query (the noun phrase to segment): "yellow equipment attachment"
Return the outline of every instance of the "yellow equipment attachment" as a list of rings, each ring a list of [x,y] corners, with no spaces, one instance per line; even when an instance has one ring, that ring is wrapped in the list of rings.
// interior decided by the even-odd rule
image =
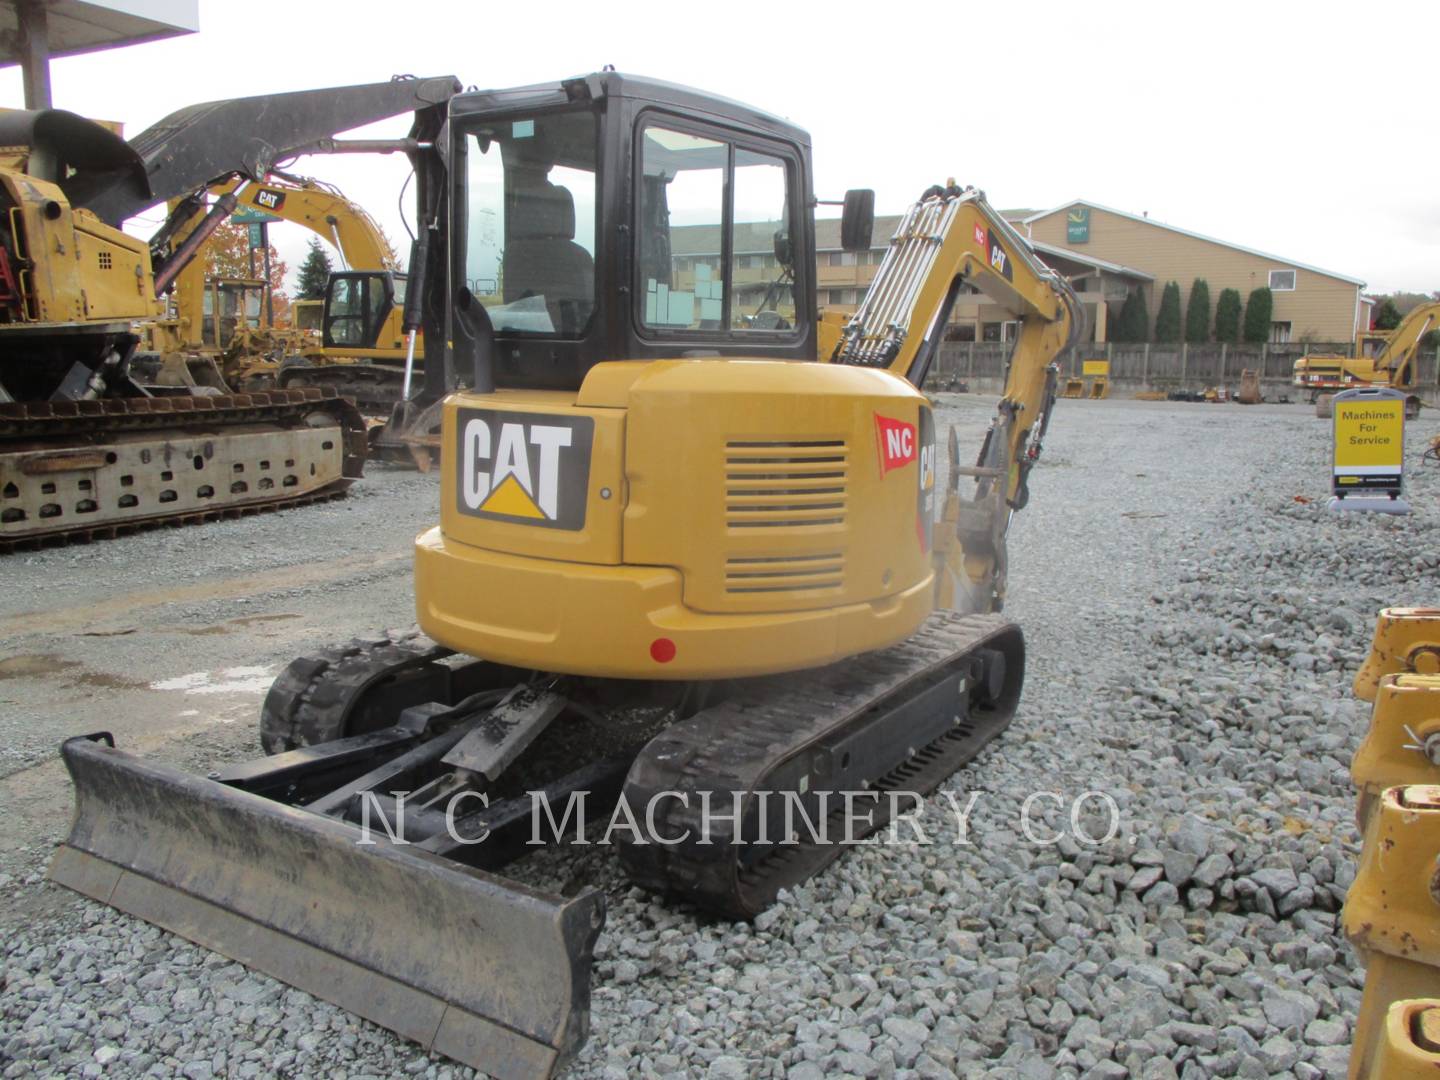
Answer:
[[[1429,784],[1440,782],[1440,676],[1404,674],[1381,676],[1368,731],[1352,762],[1352,778],[1359,792],[1357,819],[1363,834],[1381,792],[1389,787],[1406,784]]]
[[[1388,1031],[1396,1002],[1440,997],[1440,896],[1435,887],[1436,854],[1440,849],[1440,786],[1410,786],[1386,788],[1367,830],[1356,878],[1349,890],[1343,914],[1345,932],[1366,963],[1365,987],[1352,1047],[1350,1077],[1387,1079],[1392,1075],[1378,1066],[1387,1043],[1404,1048],[1404,1034]]]
[[[1440,608],[1393,607],[1382,610],[1377,619],[1370,652],[1354,680],[1353,691],[1360,700],[1375,702],[1382,675],[1407,673],[1429,675],[1440,675]]]
[[[1110,387],[1108,377],[1104,376],[1097,376],[1091,380],[1087,397],[1094,400],[1103,399],[1109,397]]]
[[[1079,399],[1086,396],[1085,389],[1085,382],[1082,378],[1072,377],[1068,377],[1062,391],[1059,397],[1070,399]]]
[[[1376,1053],[1370,1057],[1368,1071],[1361,1072],[1352,1067],[1350,1075],[1355,1080],[1427,1080],[1440,1072],[1440,999],[1432,997],[1391,1002],[1385,1016],[1381,1042]]]

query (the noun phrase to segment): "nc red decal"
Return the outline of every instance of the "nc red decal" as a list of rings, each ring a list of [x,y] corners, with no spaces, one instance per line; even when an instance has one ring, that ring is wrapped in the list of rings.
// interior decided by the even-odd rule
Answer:
[[[974,239],[976,246],[988,252],[988,240],[987,229],[982,225],[977,223],[973,227]]]
[[[883,416],[877,413],[875,417],[880,466],[882,477],[890,471],[907,465],[917,460],[918,446],[916,426],[907,422]]]

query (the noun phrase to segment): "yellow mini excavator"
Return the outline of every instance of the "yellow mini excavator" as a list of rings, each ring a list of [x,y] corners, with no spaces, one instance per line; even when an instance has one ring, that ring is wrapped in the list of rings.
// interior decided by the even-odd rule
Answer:
[[[366,638],[293,661],[263,703],[260,739],[271,756],[199,777],[125,754],[107,733],[69,740],[61,751],[75,783],[77,817],[51,869],[54,879],[332,1001],[495,1076],[546,1075],[574,1055],[588,1033],[589,963],[605,914],[601,893],[547,894],[498,873],[540,842],[612,840],[633,882],[729,917],[751,917],[906,806],[891,794],[929,792],[1009,724],[1021,692],[1025,656],[1020,628],[1002,618],[1008,521],[1025,503],[1056,392],[1056,358],[1081,336],[1083,314],[1075,296],[974,188],[932,186],[902,217],[867,296],[855,315],[817,317],[810,142],[804,130],[745,105],[669,84],[608,72],[558,82],[454,97],[438,152],[450,191],[434,222],[424,306],[428,339],[447,346],[424,370],[427,392],[453,367],[470,385],[440,398],[443,458],[439,521],[415,542],[418,636]],[[972,464],[963,464],[953,430],[942,469],[931,408],[921,389],[961,287],[974,286],[1016,314],[1020,328],[996,415]],[[874,194],[849,192],[841,232],[847,250],[868,249]]]
[[[180,110],[127,143],[105,127],[61,110],[0,113],[0,406],[0,552],[24,544],[101,537],[152,524],[196,521],[334,497],[361,474],[366,449],[364,423],[352,404],[316,387],[247,394],[218,393],[216,387],[159,385],[135,362],[140,340],[135,324],[161,315],[160,299],[238,202],[235,194],[265,175],[276,160],[334,141],[333,134],[401,113],[415,113],[411,139],[387,144],[420,158],[429,154],[455,80],[402,80],[378,84],[207,103]],[[179,204],[148,243],[121,230],[126,219],[172,199]],[[234,189],[205,210],[202,192],[233,177]],[[417,184],[419,202],[438,195]]]

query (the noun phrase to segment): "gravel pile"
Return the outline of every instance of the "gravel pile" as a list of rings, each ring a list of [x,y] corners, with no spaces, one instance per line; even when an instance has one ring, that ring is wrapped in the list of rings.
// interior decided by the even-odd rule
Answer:
[[[1047,463],[1035,472],[1033,507],[1015,521],[1011,613],[1025,628],[1031,656],[1022,711],[1008,734],[935,796],[895,844],[871,840],[750,925],[711,921],[625,885],[612,853],[596,848],[532,856],[516,875],[551,888],[583,878],[608,891],[611,909],[596,965],[592,1037],[572,1071],[575,1076],[831,1077],[1162,1078],[1343,1077],[1363,976],[1338,926],[1357,847],[1347,766],[1367,719],[1348,691],[1378,609],[1388,604],[1440,604],[1439,469],[1415,475],[1411,518],[1341,517],[1324,511],[1326,426],[1301,409],[1065,402],[1053,428]],[[0,972],[0,1057],[5,1078],[51,1071],[84,1076],[458,1076],[471,1074],[331,1007],[133,921],[28,879],[0,885],[47,912],[9,935]],[[976,406],[958,398],[938,418],[974,426]]]

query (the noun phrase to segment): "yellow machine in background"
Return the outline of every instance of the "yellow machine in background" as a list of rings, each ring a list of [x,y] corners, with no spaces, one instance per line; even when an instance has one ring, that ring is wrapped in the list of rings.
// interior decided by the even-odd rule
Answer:
[[[360,475],[365,455],[365,424],[352,405],[320,387],[236,396],[222,383],[196,386],[192,376],[161,380],[140,352],[137,325],[163,319],[163,296],[182,274],[198,284],[187,331],[203,344],[207,325],[219,346],[229,295],[215,293],[211,321],[204,319],[203,272],[195,257],[233,208],[242,180],[202,216],[204,185],[269,165],[271,155],[304,149],[341,131],[403,112],[430,117],[454,89],[453,80],[409,80],[324,91],[215,102],[179,110],[127,143],[111,130],[63,110],[0,112],[0,417],[0,548],[106,537],[159,522],[193,522],[337,497]],[[124,233],[120,224],[173,199],[184,203],[147,242]]]
[[[337,249],[343,266],[329,277],[325,299],[313,302],[313,326],[278,329],[264,321],[252,283],[209,279],[199,259],[177,277],[174,293],[174,317],[154,324],[151,349],[161,357],[162,380],[242,389],[323,387],[350,396],[363,407],[387,411],[400,392],[408,344],[402,327],[405,281],[384,232],[371,216],[333,187],[313,179],[272,172],[263,184],[243,184],[235,178],[210,187],[208,195],[215,200],[235,192],[238,206],[306,227]],[[417,338],[414,363],[423,363],[423,339]],[[193,221],[198,222],[202,207],[195,205]]]
[[[1310,391],[1311,401],[1317,403],[1317,416],[1330,416],[1329,400],[1336,392],[1361,387],[1385,387],[1412,392],[1416,383],[1414,361],[1423,338],[1440,324],[1440,302],[1428,302],[1413,308],[1395,329],[1387,334],[1366,334],[1357,339],[1357,352],[1351,356],[1315,354],[1302,357],[1294,363],[1294,386]],[[1422,400],[1411,392],[1407,399],[1406,414],[1410,419],[1418,416]],[[1377,353],[1369,356],[1365,338],[1384,342]]]

